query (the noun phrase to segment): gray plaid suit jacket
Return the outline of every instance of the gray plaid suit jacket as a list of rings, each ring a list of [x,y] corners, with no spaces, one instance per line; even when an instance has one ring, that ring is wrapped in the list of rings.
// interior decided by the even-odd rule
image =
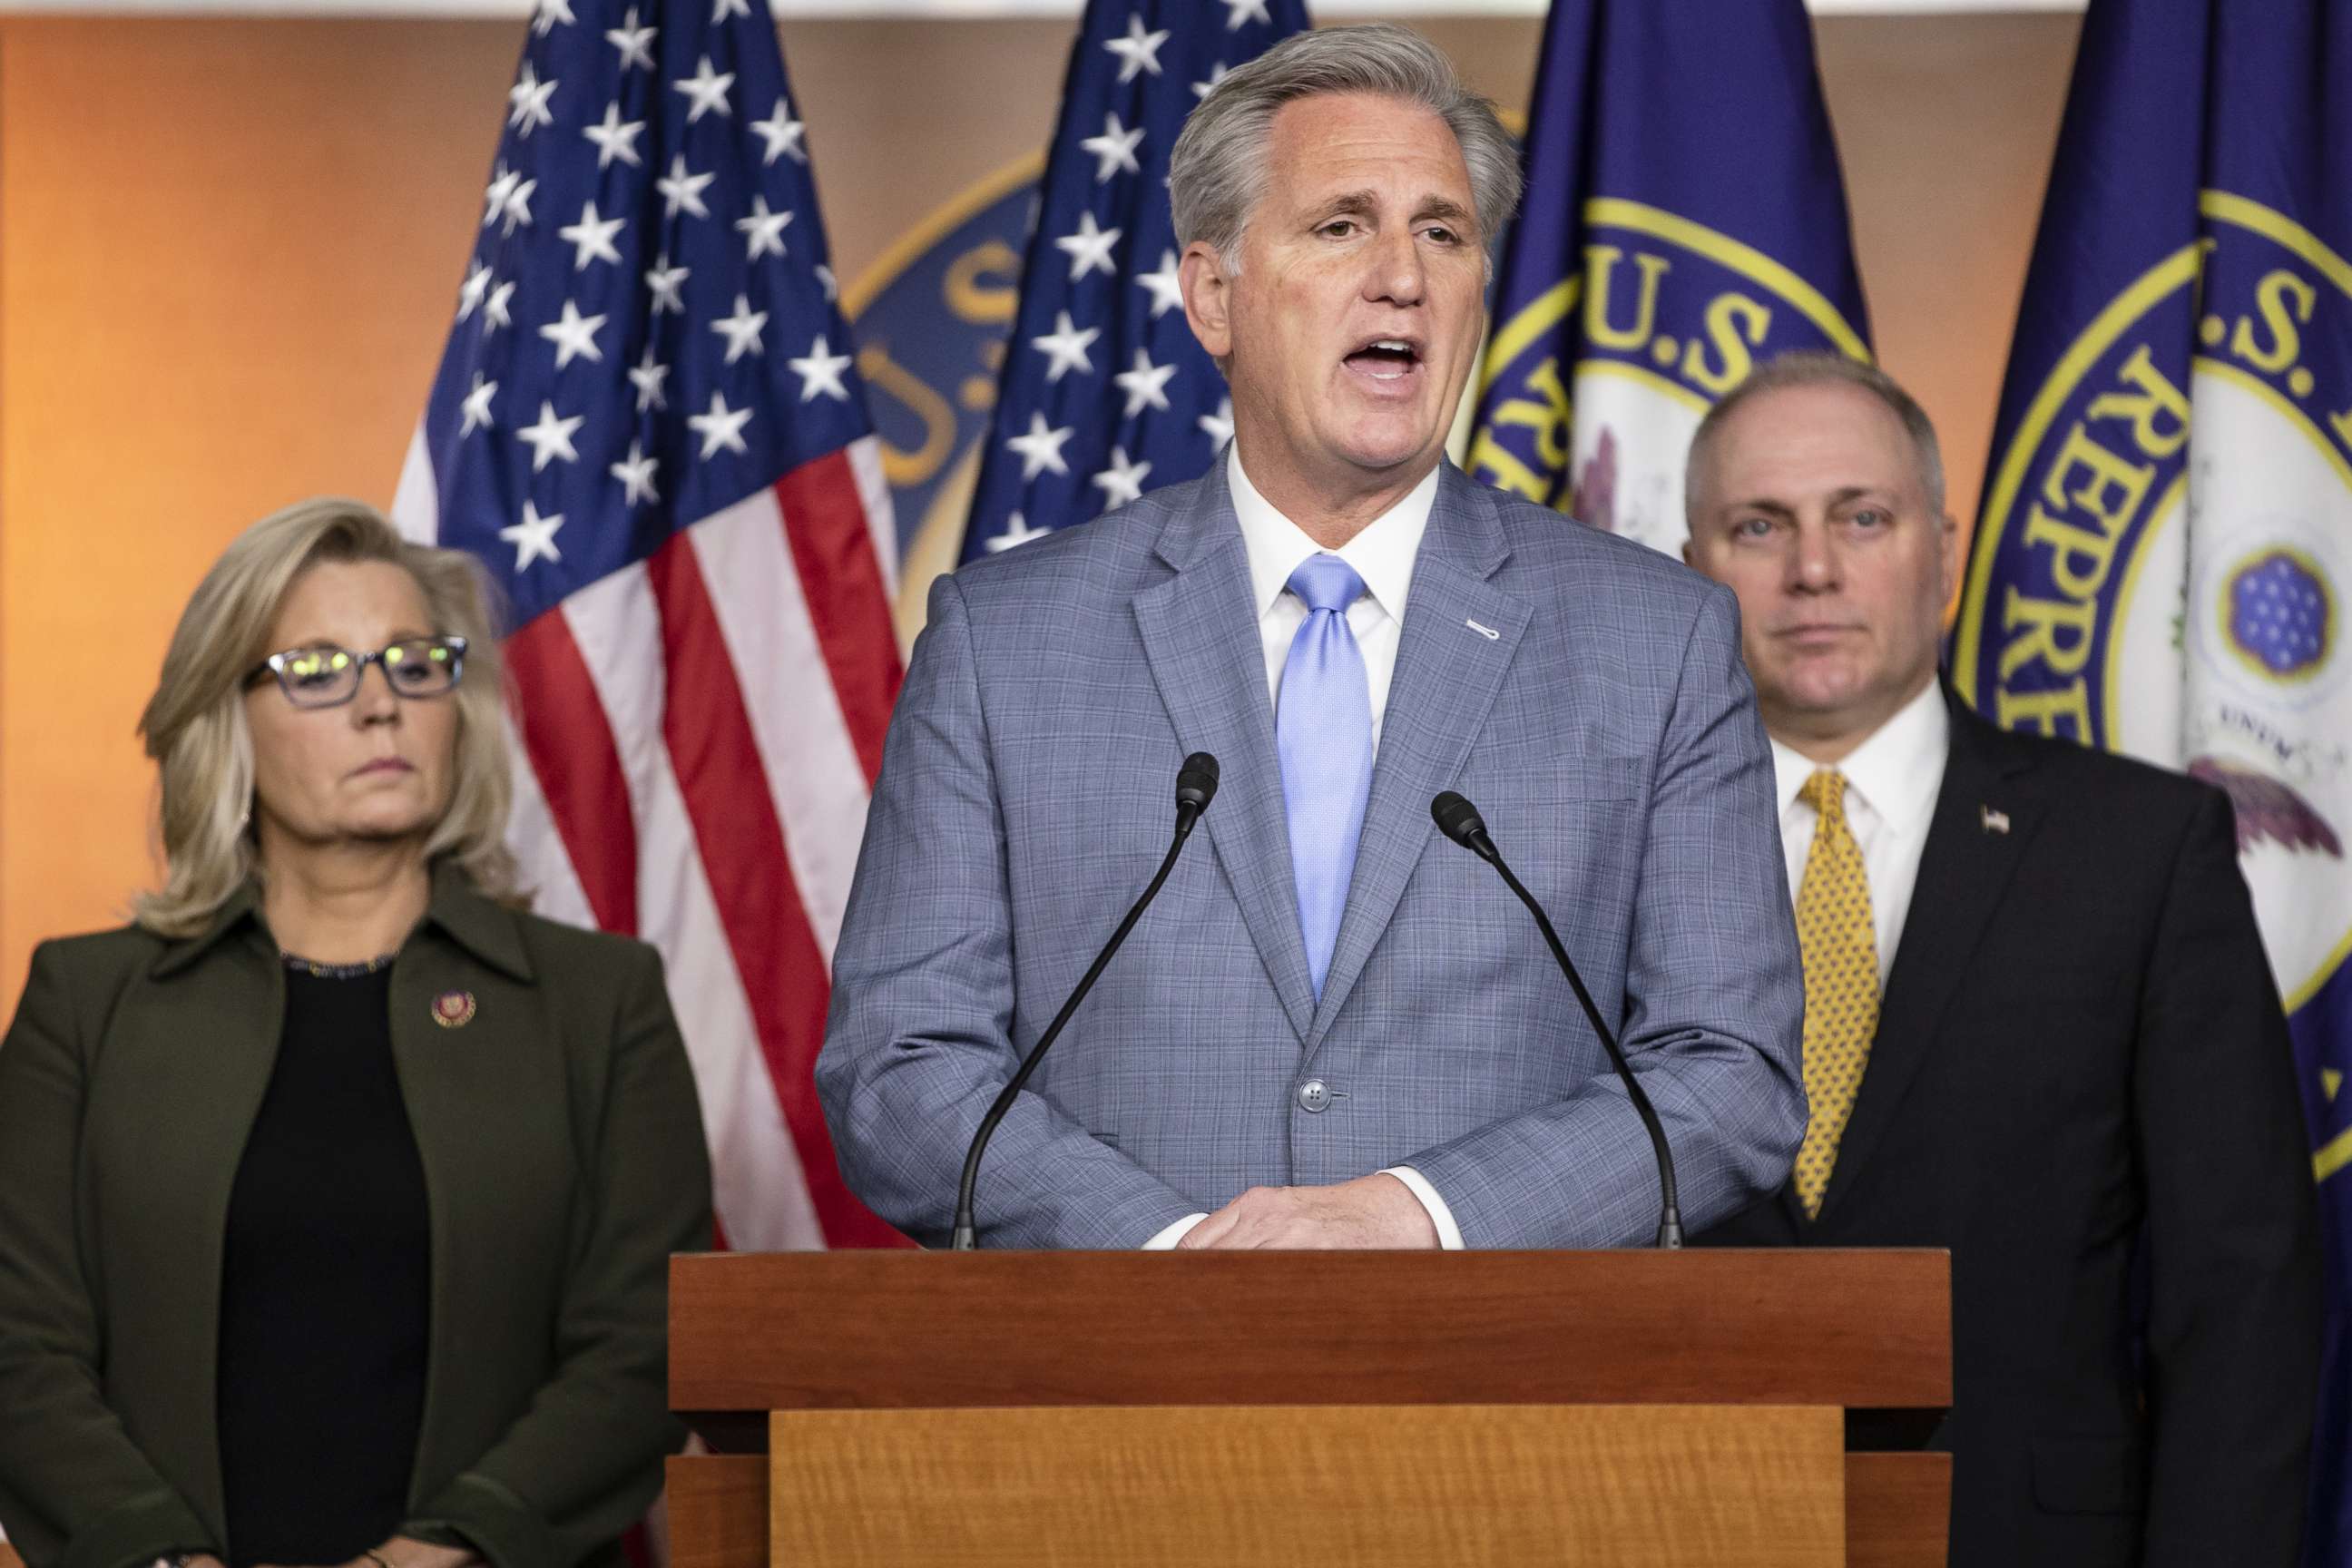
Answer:
[[[1127,1248],[1254,1185],[1325,1184],[1408,1163],[1433,1184],[1472,1247],[1609,1247],[1652,1236],[1660,1197],[1647,1137],[1533,923],[1491,869],[1434,832],[1428,802],[1452,787],[1478,804],[1499,847],[1548,910],[1653,1100],[1675,1148],[1685,1224],[1698,1230],[1781,1184],[1806,1124],[1800,1063],[1801,980],[1765,738],[1739,653],[1736,601],[1674,561],[1475,483],[1448,465],[1417,559],[1349,897],[1319,1006],[1312,993],[1297,910],[1266,679],[1245,556],[1219,462],[1206,476],[940,580],[892,725],[835,963],[835,996],[815,1079],[847,1182],[884,1218],[926,1243],[945,1238],[968,1137],[1165,852],[1180,759],[1197,749],[1221,759],[1223,787],[1166,886],[995,1134],[977,1189],[983,1246]],[[1297,1094],[1311,1078],[1333,1093],[1315,1112]]]

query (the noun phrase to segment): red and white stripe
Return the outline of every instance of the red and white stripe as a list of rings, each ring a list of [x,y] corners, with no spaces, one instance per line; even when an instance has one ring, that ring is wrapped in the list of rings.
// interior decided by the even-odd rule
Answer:
[[[652,556],[579,592],[505,639],[517,794],[509,837],[541,914],[642,938],[664,955],[670,995],[697,1078],[713,1163],[718,1215],[726,1244],[746,1250],[904,1244],[844,1185],[816,1100],[813,1074],[829,999],[829,974],[890,709],[903,674],[890,615],[895,573],[891,510],[874,437],[789,472],[776,485],[684,530]],[[436,492],[420,429],[396,493],[394,517],[410,539],[438,540]]]

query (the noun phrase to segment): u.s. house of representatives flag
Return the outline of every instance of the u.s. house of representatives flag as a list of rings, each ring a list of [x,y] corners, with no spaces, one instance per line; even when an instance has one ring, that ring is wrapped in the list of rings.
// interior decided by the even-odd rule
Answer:
[[[1192,335],[1183,310],[1166,178],[1171,151],[1187,114],[1222,75],[1308,24],[1302,0],[1089,0],[1079,28],[1024,271],[1021,300],[961,555],[970,561],[1095,517],[1158,487],[1198,477],[1231,435],[1231,409],[1223,377]]]
[[[845,1191],[814,1098],[812,1072],[827,1008],[827,973],[900,670],[888,610],[895,552],[887,492],[831,272],[808,160],[766,0],[537,0],[444,354],[394,505],[404,532],[477,553],[512,606],[508,655],[520,789],[512,837],[543,913],[641,937],[660,948],[709,1127],[721,1230],[741,1248],[878,1244],[895,1237]]]
[[[1671,552],[1685,540],[1681,474],[1689,439],[1707,407],[1765,358],[1794,349],[1829,350],[1867,359],[1867,319],[1852,255],[1843,185],[1802,0],[1554,0],[1528,124],[1524,210],[1505,251],[1466,468],[1476,478]]]
[[[1954,639],[1953,679],[1962,696],[2000,722],[2127,752],[2221,784],[2235,802],[2242,858],[2294,1038],[2328,1247],[2331,1289],[2309,1562],[2336,1568],[2352,1562],[2352,1098],[2342,1089],[2352,1055],[2352,648],[2347,636],[2352,577],[2352,8],[2336,0],[2097,0],[2091,5],[2001,403],[1980,521]]]

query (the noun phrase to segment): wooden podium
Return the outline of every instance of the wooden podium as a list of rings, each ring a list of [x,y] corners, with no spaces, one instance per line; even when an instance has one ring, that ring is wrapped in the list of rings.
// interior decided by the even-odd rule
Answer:
[[[1630,1568],[1729,1563],[1926,1568],[1945,1563],[1948,1456],[1848,1451],[1851,1415],[1925,1429],[1951,1399],[1948,1259],[1941,1251],[1650,1252],[828,1253],[678,1257],[671,1266],[671,1403],[714,1452],[668,1461],[668,1510],[673,1568],[868,1568],[872,1565],[1561,1563]]]

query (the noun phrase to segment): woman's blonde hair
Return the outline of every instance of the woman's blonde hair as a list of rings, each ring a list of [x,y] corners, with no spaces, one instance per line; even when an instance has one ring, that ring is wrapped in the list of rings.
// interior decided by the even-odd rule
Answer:
[[[427,858],[453,862],[488,897],[517,897],[517,868],[503,841],[512,789],[501,719],[501,675],[485,580],[469,555],[406,542],[383,514],[361,501],[329,498],[304,501],[257,521],[233,542],[197,586],[177,625],[138,731],[160,772],[162,839],[168,871],[164,886],[134,900],[134,919],[146,929],[172,937],[194,933],[260,868],[249,820],[255,787],[253,743],[243,700],[247,677],[276,649],[266,645],[285,599],[306,570],[323,563],[385,563],[406,570],[424,595],[436,632],[467,638],[466,676],[451,697],[458,710],[451,800],[427,838]]]

